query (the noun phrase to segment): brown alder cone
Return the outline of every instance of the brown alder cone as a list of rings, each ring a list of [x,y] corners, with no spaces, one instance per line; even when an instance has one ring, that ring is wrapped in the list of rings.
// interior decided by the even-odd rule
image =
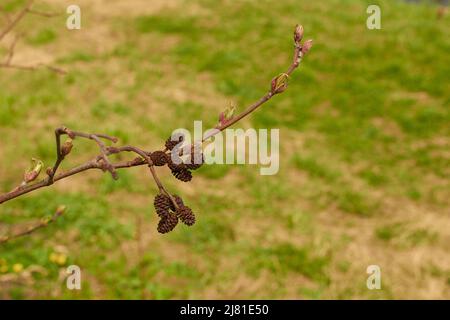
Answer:
[[[188,182],[192,180],[192,173],[188,170],[189,169],[184,168],[177,170],[173,170],[171,171],[174,177],[181,181],[186,182]]]
[[[167,195],[163,194],[159,194],[155,197],[154,201],[154,205],[156,212],[157,213],[159,217],[163,218],[169,215],[169,208],[170,210],[172,205],[170,199]]]
[[[167,233],[171,231],[175,228],[178,223],[178,217],[174,214],[169,214],[165,217],[161,218],[161,219],[158,224],[157,230],[158,232],[163,234]]]
[[[186,165],[183,163],[176,164],[173,162],[171,157],[169,155],[168,160],[168,167],[173,171],[180,171],[186,169]]]
[[[192,163],[186,163],[186,167],[191,170],[196,170],[202,166],[204,162],[202,161],[203,162],[198,164]]]
[[[204,163],[204,157],[202,152],[201,151],[197,151],[193,148],[192,147],[191,153],[187,158],[185,162],[186,167],[191,170],[195,170],[201,167]],[[200,163],[196,163],[197,160]]]
[[[185,206],[184,205],[184,203],[181,197],[177,195],[173,194],[175,195],[172,195],[175,200],[175,201],[179,207]],[[176,209],[172,202],[170,202],[170,208],[172,211],[176,211]]]
[[[171,202],[171,210],[176,212],[177,215],[180,220],[187,225],[190,226],[194,224],[196,220],[195,216],[191,209],[189,207],[185,206],[183,201],[181,197],[177,195],[172,195],[179,208],[175,208],[175,207]]]
[[[155,151],[150,154],[150,157],[152,161],[155,166],[164,166],[168,161],[168,155],[162,151]]]
[[[173,163],[170,157],[169,156],[168,165],[174,177],[184,182],[188,182],[192,180],[192,173],[188,170],[186,165],[183,163],[177,164]]]
[[[176,145],[183,141],[184,141],[184,135],[180,135],[177,139],[172,140],[172,137],[170,137],[166,140],[165,145],[165,146],[168,150],[172,150]]]
[[[179,219],[184,223],[189,226],[191,226],[195,223],[196,219],[194,214],[190,208],[186,206],[180,206],[176,212],[177,214]]]

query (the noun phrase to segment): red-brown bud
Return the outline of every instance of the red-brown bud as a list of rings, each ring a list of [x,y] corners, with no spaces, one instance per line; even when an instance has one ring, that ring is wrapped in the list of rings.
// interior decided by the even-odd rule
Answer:
[[[63,157],[68,155],[71,151],[73,147],[72,139],[67,139],[63,144],[61,147],[61,154]]]
[[[309,39],[311,40],[304,41],[306,42],[304,43],[301,50],[303,55],[305,55],[311,48],[313,44],[313,40]]]
[[[225,124],[233,119],[236,108],[236,105],[232,104],[234,103],[230,103],[230,106],[222,112],[219,115],[219,125],[225,125]]]
[[[24,173],[24,182],[27,183],[31,182],[37,179],[44,165],[42,161],[34,158],[32,158],[31,163],[30,169]]]
[[[38,177],[39,173],[35,171],[29,171],[24,174],[24,182],[27,183],[34,181]]]
[[[294,41],[297,43],[301,41],[303,37],[304,31],[304,29],[302,25],[296,25],[294,32]]]
[[[286,89],[288,85],[288,81],[289,75],[285,73],[281,73],[281,74],[273,78],[271,82],[271,93],[274,94],[280,93],[286,90]]]

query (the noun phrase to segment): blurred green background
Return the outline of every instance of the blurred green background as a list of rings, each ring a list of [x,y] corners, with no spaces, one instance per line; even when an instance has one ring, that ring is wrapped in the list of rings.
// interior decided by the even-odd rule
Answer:
[[[450,184],[449,88],[450,58],[449,14],[435,5],[391,1],[334,0],[318,1],[282,0],[278,1],[78,0],[82,13],[82,30],[69,31],[65,27],[67,0],[36,1],[36,10],[62,13],[53,19],[29,14],[0,45],[0,56],[4,56],[13,35],[21,35],[13,62],[20,64],[48,63],[65,69],[69,74],[61,76],[44,69],[32,72],[0,68],[0,190],[7,191],[18,185],[31,157],[41,158],[48,166],[55,160],[53,129],[63,124],[75,130],[106,133],[120,137],[120,144],[132,144],[150,150],[158,149],[172,130],[181,127],[192,129],[194,120],[204,120],[204,128],[215,125],[218,113],[234,99],[241,110],[268,91],[270,79],[288,66],[292,53],[292,30],[297,22],[305,27],[305,38],[314,38],[315,46],[291,78],[289,89],[236,127],[280,128],[280,172],[274,176],[261,176],[257,165],[214,165],[201,167],[188,185],[173,179],[166,167],[158,172],[169,189],[183,197],[196,213],[198,221],[192,228],[180,225],[168,236],[156,233],[157,218],[152,203],[157,190],[144,167],[120,171],[118,182],[99,172],[87,172],[0,206],[0,236],[52,213],[58,205],[67,205],[68,211],[56,223],[32,235],[0,246],[0,299],[54,298],[133,299],[236,298],[369,299],[450,298]],[[98,152],[94,144],[76,139],[74,150],[62,169],[84,162]],[[70,291],[65,286],[66,265],[78,264],[82,272],[82,291]],[[373,264],[381,266],[382,290],[366,289],[366,267]],[[367,5],[379,4],[382,16],[382,30],[366,29]],[[2,0],[3,9],[13,16],[26,1]]]

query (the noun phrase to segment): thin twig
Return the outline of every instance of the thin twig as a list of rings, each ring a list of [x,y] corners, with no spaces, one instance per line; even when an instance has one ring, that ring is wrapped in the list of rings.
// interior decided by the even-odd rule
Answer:
[[[46,227],[50,224],[54,222],[63,214],[65,210],[65,206],[61,206],[56,209],[56,210],[53,216],[48,219],[41,219],[41,221],[32,226],[30,226],[27,228],[18,232],[10,234],[6,236],[1,236],[0,239],[0,244],[2,244],[10,241],[30,234],[38,230]]]
[[[54,177],[61,163],[64,159],[65,156],[62,154],[61,149],[61,145],[60,138],[62,134],[66,133],[64,128],[58,128],[55,130],[56,146],[56,151],[57,157],[54,165],[52,169],[48,171],[47,170],[48,178],[48,185],[50,185],[54,183]]]
[[[154,166],[152,161],[149,155],[151,153],[140,149],[133,146],[123,146],[121,147],[109,147],[108,150],[111,153],[117,153],[125,151],[128,152],[133,152],[137,154],[143,158],[148,165],[151,173],[160,191],[162,191],[168,195],[170,198],[171,196],[166,190],[157,175],[156,171],[154,170]]]
[[[213,130],[202,139],[202,142],[204,142],[213,136],[231,126],[253,112],[262,105],[271,99],[276,93],[270,91],[267,93],[257,101],[251,105],[245,110],[241,113],[230,120],[222,124],[220,124]],[[287,75],[290,76],[300,64],[302,57],[303,57],[301,41],[301,37],[297,38],[294,38],[294,53],[292,62],[286,72]]]
[[[16,17],[12,19],[6,27],[1,31],[0,32],[0,42],[16,25],[26,14],[29,10],[33,4],[34,0],[29,0],[23,9],[18,13]]]
[[[173,196],[166,189],[159,178],[157,174],[152,161],[149,155],[151,153],[132,146],[124,146],[122,147],[109,147],[108,150],[111,153],[119,153],[125,151],[129,152],[133,152],[141,156],[145,161],[148,165],[149,169],[154,180],[160,191],[167,195],[170,199],[173,205],[178,209],[178,205]]]
[[[102,154],[98,157],[103,161],[103,168],[105,171],[109,171],[113,179],[117,180],[118,178],[117,173],[114,167],[111,163],[108,158],[108,153],[107,149],[105,145],[100,139],[97,135],[93,134],[89,136],[89,138],[95,141],[98,145]]]
[[[37,10],[33,9],[28,9],[27,12],[31,14],[32,14],[49,18],[58,16],[62,16],[61,15],[60,13],[50,13]]]
[[[61,147],[61,135],[67,135],[74,140],[76,137],[80,137],[93,140],[99,145],[101,152],[101,157],[104,162],[104,169],[108,170],[115,179],[117,179],[117,174],[113,165],[112,165],[107,157],[107,150],[103,142],[98,138],[103,138],[111,141],[115,143],[118,139],[117,138],[102,134],[88,134],[81,132],[76,131],[72,131],[65,127],[60,127],[55,130],[56,146],[56,151],[57,157],[54,165],[52,169],[47,171],[48,177],[47,185],[50,185],[54,183],[54,177],[62,161],[64,160],[65,156],[62,152]]]
[[[15,36],[9,47],[8,52],[8,54],[4,63],[8,65],[10,65],[12,59],[14,55],[15,47],[19,38],[18,36]]]
[[[26,71],[35,71],[41,68],[46,68],[51,71],[57,74],[62,75],[66,75],[67,73],[66,71],[60,68],[52,66],[42,63],[35,65],[27,66],[29,65],[22,65],[7,63],[0,63],[0,68],[15,69]]]

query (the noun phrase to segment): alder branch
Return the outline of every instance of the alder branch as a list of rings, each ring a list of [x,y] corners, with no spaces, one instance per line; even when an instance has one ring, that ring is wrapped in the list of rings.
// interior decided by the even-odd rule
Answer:
[[[56,159],[53,167],[46,170],[47,177],[35,183],[42,167],[38,165],[26,173],[23,184],[11,191],[0,195],[0,204],[37,190],[51,185],[58,181],[91,169],[97,169],[110,172],[113,178],[117,178],[116,170],[146,165],[148,166],[152,177],[162,195],[168,199],[180,218],[188,225],[192,225],[196,221],[187,220],[187,215],[193,213],[186,213],[188,208],[183,203],[181,199],[177,196],[170,194],[164,186],[156,173],[155,166],[162,166],[167,164],[176,178],[183,181],[190,181],[192,176],[189,170],[194,170],[200,166],[187,167],[184,163],[177,165],[171,162],[168,152],[174,148],[173,140],[168,139],[163,150],[151,152],[131,145],[123,146],[107,146],[101,139],[117,144],[117,138],[102,134],[91,134],[71,130],[65,127],[55,129],[56,147]],[[271,82],[270,90],[257,101],[235,117],[220,117],[220,121],[214,132],[205,136],[201,142],[203,142],[241,120],[264,104],[276,95],[285,91],[288,85],[288,79],[300,63],[303,57],[310,49],[312,45],[311,39],[301,44],[304,29],[300,26],[296,26],[294,33],[294,51],[293,60],[287,71],[273,78]],[[94,158],[80,165],[61,173],[56,173],[64,159],[71,153],[73,145],[71,141],[78,137],[94,141],[100,149],[100,154]],[[165,233],[173,229],[179,219],[174,222],[170,215],[162,218],[161,230],[158,224],[158,231]],[[124,152],[135,153],[138,157],[127,161],[111,162],[108,156],[119,154]],[[70,139],[61,144],[62,135],[67,135]],[[169,229],[167,220],[172,223]]]

